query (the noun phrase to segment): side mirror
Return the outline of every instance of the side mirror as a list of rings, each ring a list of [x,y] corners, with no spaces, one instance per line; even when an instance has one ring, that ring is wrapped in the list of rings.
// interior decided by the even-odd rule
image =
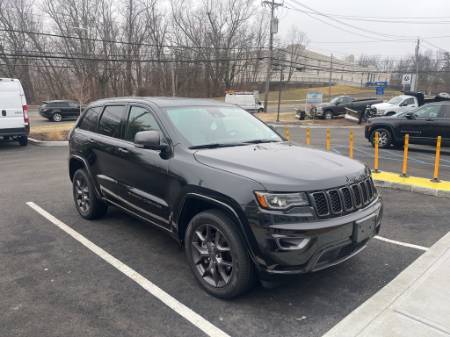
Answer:
[[[168,145],[166,144],[161,144],[161,139],[160,132],[156,130],[151,130],[149,131],[145,131],[137,132],[135,135],[134,142],[136,147],[137,147],[154,150],[158,150],[162,151],[167,149]]]
[[[405,117],[408,119],[415,119],[415,114],[411,112],[409,112],[405,114]]]

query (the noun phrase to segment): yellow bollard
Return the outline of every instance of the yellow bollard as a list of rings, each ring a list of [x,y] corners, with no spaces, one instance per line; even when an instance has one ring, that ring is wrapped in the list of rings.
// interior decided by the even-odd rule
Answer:
[[[354,157],[353,145],[354,141],[353,132],[354,131],[350,130],[349,137],[349,156],[352,160]]]
[[[310,145],[311,143],[311,132],[310,128],[307,128],[306,131],[306,145]]]
[[[401,176],[403,177],[407,177],[408,161],[408,156],[409,138],[409,134],[406,134],[404,138],[404,155],[403,159],[402,172]]]
[[[439,176],[440,158],[441,147],[442,137],[440,136],[438,136],[437,140],[436,149],[435,162],[433,179],[431,180],[434,182],[439,182]]]
[[[287,140],[290,141],[290,133],[288,128],[286,126],[284,129],[284,135]]]
[[[327,128],[326,131],[326,150],[329,151],[331,150],[331,140],[330,129]]]
[[[375,150],[374,157],[374,171],[375,173],[379,173],[379,134],[377,130],[374,135],[374,146]]]

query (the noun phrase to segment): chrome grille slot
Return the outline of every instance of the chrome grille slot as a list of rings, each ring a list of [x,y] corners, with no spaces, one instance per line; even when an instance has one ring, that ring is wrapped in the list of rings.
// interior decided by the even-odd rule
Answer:
[[[367,204],[369,200],[367,191],[367,187],[365,181],[364,181],[359,184],[361,189],[362,195],[363,205]]]
[[[358,185],[352,185],[352,191],[354,196],[355,206],[357,208],[361,207],[362,203],[361,193],[359,188]]]

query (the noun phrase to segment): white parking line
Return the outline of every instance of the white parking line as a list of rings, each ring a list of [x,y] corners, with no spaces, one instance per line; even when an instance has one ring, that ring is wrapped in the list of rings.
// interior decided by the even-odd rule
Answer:
[[[65,224],[33,202],[25,203],[34,210],[87,248],[108,263],[127,276],[178,314],[183,317],[207,335],[213,337],[231,337],[201,316],[180,302],[140,274],[83,236]]]
[[[428,251],[430,249],[428,248],[423,246],[412,244],[394,240],[389,239],[379,236],[375,236],[374,238],[379,240],[382,241],[398,245],[406,247],[424,251]]]

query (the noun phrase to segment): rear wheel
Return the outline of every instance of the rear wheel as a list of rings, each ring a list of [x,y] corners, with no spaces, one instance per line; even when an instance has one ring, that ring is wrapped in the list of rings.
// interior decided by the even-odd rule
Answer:
[[[18,141],[21,147],[22,146],[27,146],[28,144],[28,137],[26,136],[20,136],[18,140]]]
[[[96,219],[100,218],[106,214],[107,208],[107,204],[103,201],[99,199],[96,195],[94,188],[88,176],[87,172],[83,169],[78,169],[75,173],[73,177],[73,196],[76,208],[81,216],[86,219]]]
[[[379,147],[382,148],[389,148],[392,144],[392,136],[391,132],[388,129],[380,128],[373,131],[372,132],[370,137],[372,145],[375,145],[375,132],[378,132],[379,138]]]
[[[249,256],[246,246],[238,232],[236,226],[232,220],[222,212],[215,210],[211,210],[197,214],[190,222],[185,237],[185,252],[191,268],[199,284],[209,293],[217,297],[227,299],[235,297],[242,294],[251,288],[255,282],[256,276],[253,264]]]
[[[392,116],[396,114],[395,112],[390,112],[386,113],[386,116]]]
[[[51,118],[53,122],[61,122],[62,120],[62,115],[59,113],[54,113]]]

